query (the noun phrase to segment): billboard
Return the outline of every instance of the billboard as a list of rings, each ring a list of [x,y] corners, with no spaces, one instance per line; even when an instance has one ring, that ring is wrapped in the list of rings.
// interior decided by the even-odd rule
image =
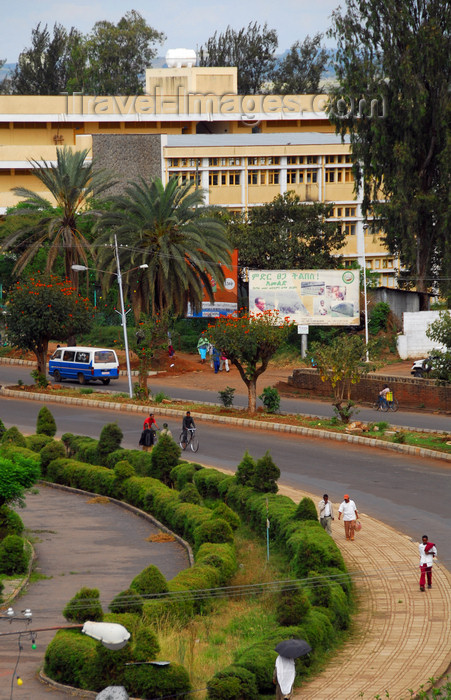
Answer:
[[[214,279],[210,278],[214,294],[214,301],[212,304],[204,289],[202,304],[202,310],[195,314],[189,304],[187,317],[216,317],[236,313],[237,309],[238,295],[237,272],[238,274],[238,250],[233,250],[231,254],[231,268],[222,266],[225,278],[224,289],[220,289],[216,284]]]
[[[299,325],[344,326],[360,324],[359,292],[359,274],[358,270],[249,270],[249,311],[255,313],[260,313],[266,309],[278,309],[283,316],[289,317],[291,321]]]

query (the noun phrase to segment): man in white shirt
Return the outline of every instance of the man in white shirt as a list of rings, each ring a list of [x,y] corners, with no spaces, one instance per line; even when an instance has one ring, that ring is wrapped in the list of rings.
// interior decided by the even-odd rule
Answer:
[[[333,504],[329,500],[328,494],[324,494],[323,499],[318,503],[320,523],[326,532],[330,535],[332,535],[331,523],[334,518]]]
[[[432,589],[432,567],[434,558],[437,556],[437,550],[434,544],[428,541],[428,535],[422,535],[422,544],[419,544],[420,562],[420,580],[419,584],[421,593],[425,591],[425,584],[426,576],[427,574],[428,589]]]
[[[351,500],[348,494],[344,494],[344,501],[340,505],[338,518],[340,521],[342,514],[344,523],[346,539],[354,541],[356,521],[359,516],[355,502]]]

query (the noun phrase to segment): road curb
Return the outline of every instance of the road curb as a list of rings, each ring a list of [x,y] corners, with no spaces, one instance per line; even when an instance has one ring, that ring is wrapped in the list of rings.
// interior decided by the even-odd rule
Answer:
[[[190,412],[199,420],[235,425],[244,428],[275,431],[344,442],[370,447],[374,447],[419,457],[427,457],[451,462],[451,454],[443,453],[428,449],[397,443],[389,443],[372,438],[368,438],[363,436],[338,433],[299,426],[261,421],[245,418],[213,415],[195,411]],[[7,397],[38,401],[45,403],[61,403],[78,406],[82,405],[97,408],[101,408],[116,412],[149,413],[149,406],[109,402],[76,397],[67,397],[59,395],[40,394],[36,393],[31,394],[18,390],[14,390],[0,387],[0,395]],[[156,414],[178,417],[182,417],[185,413],[184,409],[157,408],[152,405],[152,410]]]

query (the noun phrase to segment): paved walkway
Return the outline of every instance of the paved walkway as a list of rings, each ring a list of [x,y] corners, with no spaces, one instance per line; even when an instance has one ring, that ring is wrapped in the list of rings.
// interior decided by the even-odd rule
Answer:
[[[177,542],[148,542],[149,536],[158,533],[157,527],[115,504],[94,502],[88,497],[40,486],[38,494],[28,494],[26,500],[27,506],[20,514],[34,543],[37,559],[35,570],[44,577],[30,585],[26,593],[12,603],[16,614],[27,607],[33,611],[32,629],[68,624],[62,614],[64,606],[82,586],[99,589],[103,610],[107,612],[109,603],[114,596],[129,587],[131,580],[149,564],[154,563],[168,579],[189,565],[186,550]],[[14,679],[12,696],[11,683],[14,666],[18,659],[18,636],[0,637],[0,700],[57,700],[69,697],[63,691],[51,689],[36,678],[36,671],[43,662],[45,650],[56,632],[39,632],[37,638],[37,649],[32,651],[30,640],[25,637],[16,673],[24,682],[19,688]],[[0,619],[0,632],[26,630],[25,624],[17,619],[10,624],[7,619]]]
[[[362,529],[353,542],[345,541],[343,522],[333,521],[333,537],[340,548],[349,569],[355,576],[360,607],[349,640],[323,672],[296,692],[294,697],[304,700],[371,700],[377,696],[385,697],[386,690],[392,700],[406,700],[411,697],[409,690],[419,691],[422,686],[428,687],[428,679],[445,673],[451,661],[451,575],[441,564],[434,565],[433,588],[423,593],[419,592],[418,543],[363,513],[361,517]],[[281,486],[280,492],[298,502],[300,495],[298,491]]]

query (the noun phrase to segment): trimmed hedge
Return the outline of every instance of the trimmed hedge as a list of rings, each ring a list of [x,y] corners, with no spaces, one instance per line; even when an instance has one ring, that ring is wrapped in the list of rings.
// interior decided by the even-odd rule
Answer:
[[[227,478],[227,475],[211,468],[205,468],[198,471],[194,474],[193,481],[202,497],[215,499],[219,498],[219,485],[223,480]]]
[[[184,667],[178,664],[171,662],[170,666],[162,667],[155,667],[151,665],[142,665],[125,667],[123,675],[123,683],[130,695],[135,697],[154,698],[175,697],[180,698],[184,698],[191,689],[191,685],[188,673]]]
[[[25,438],[27,448],[35,452],[41,452],[42,448],[48,444],[53,442],[53,438],[51,436],[44,434],[34,435],[30,435]]]
[[[54,680],[60,683],[84,689],[90,689],[89,684],[86,679],[86,669],[94,662],[98,642],[91,638],[81,634],[79,630],[59,630],[46,649],[44,667],[45,673]]]
[[[10,534],[21,535],[24,529],[24,524],[20,516],[6,504],[3,504],[0,508],[0,540],[4,538],[5,536]]]
[[[168,591],[168,587],[166,579],[159,569],[154,565],[149,565],[139,574],[133,579],[129,587],[141,595],[144,595],[165,593]]]
[[[63,616],[69,621],[79,623],[83,623],[88,620],[95,621],[102,621],[103,617],[103,612],[100,600],[100,593],[98,589],[92,588],[82,587],[67,604],[63,611]]]
[[[29,560],[29,554],[25,548],[25,541],[18,535],[12,534],[6,536],[0,543],[0,573],[8,575],[21,574],[26,572]]]
[[[258,700],[259,696],[255,674],[240,666],[236,665],[230,665],[225,669],[216,673],[213,677],[207,684],[207,699],[212,700]]]

